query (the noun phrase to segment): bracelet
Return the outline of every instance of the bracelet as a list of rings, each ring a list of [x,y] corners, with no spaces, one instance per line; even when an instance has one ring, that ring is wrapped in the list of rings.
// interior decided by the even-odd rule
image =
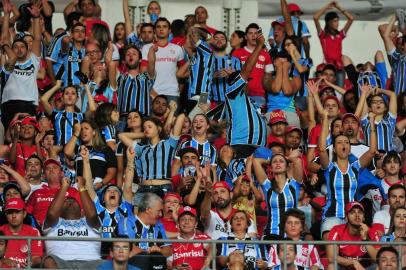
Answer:
[[[372,129],[369,131],[374,132],[376,131],[376,129]]]
[[[31,18],[36,19],[40,18],[40,14],[39,16],[31,16]]]
[[[72,135],[77,138],[78,140],[79,138],[79,136],[75,134]]]
[[[85,187],[80,187],[79,190],[79,192],[82,192],[87,191],[87,188]]]

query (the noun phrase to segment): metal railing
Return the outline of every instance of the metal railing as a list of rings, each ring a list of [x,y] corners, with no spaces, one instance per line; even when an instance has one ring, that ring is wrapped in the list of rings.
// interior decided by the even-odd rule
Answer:
[[[156,243],[200,243],[209,244],[211,247],[211,253],[212,259],[211,266],[213,270],[216,270],[216,252],[218,244],[234,244],[241,243],[241,241],[231,240],[197,240],[193,239],[193,241],[181,239],[140,239],[118,238],[84,238],[62,237],[45,237],[43,236],[39,237],[27,236],[0,236],[0,240],[26,240],[28,248],[27,255],[27,269],[31,269],[31,242],[35,240],[48,241],[72,241],[87,242],[91,241],[104,242],[126,242],[137,243],[141,242]],[[337,247],[339,245],[355,245],[392,246],[397,247],[399,256],[398,265],[398,269],[402,270],[402,259],[403,251],[401,247],[406,247],[406,242],[402,241],[396,242],[383,242],[361,241],[298,241],[282,240],[278,241],[262,240],[245,240],[244,244],[269,245],[283,245],[284,255],[283,261],[286,261],[286,255],[287,245],[302,245],[307,244],[316,246],[329,245],[333,245],[334,249],[334,269],[339,269],[337,261],[338,252]],[[284,270],[286,270],[286,264],[284,264]]]

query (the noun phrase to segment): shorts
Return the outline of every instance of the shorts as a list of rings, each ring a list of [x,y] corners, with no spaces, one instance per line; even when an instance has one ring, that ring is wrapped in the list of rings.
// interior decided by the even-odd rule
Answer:
[[[321,237],[322,237],[324,232],[329,232],[334,226],[343,224],[345,223],[345,219],[344,218],[332,217],[326,217],[322,223],[321,228]]]

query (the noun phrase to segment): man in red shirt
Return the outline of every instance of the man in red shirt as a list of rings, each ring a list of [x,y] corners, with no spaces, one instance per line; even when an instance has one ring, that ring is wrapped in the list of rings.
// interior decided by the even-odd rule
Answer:
[[[180,208],[178,215],[178,226],[179,230],[178,239],[187,240],[191,241],[191,243],[173,243],[172,265],[178,269],[184,269],[179,267],[185,267],[185,269],[194,269],[192,270],[204,269],[210,266],[211,258],[209,245],[204,243],[193,243],[193,240],[208,240],[211,238],[205,234],[199,233],[196,232],[197,220],[197,213],[195,209],[188,206]]]
[[[248,83],[248,94],[255,102],[259,108],[266,104],[265,91],[264,85],[271,85],[270,81],[272,77],[271,72],[273,71],[273,67],[270,55],[264,50],[261,50],[259,55],[255,66],[252,70],[249,76]],[[258,34],[259,27],[256,23],[252,23],[247,26],[245,32],[247,44],[244,48],[238,49],[234,51],[232,56],[234,56],[240,59],[243,66],[248,58],[252,53],[255,49],[257,45],[256,41]]]
[[[39,130],[39,126],[37,121],[35,117],[27,117],[18,122],[16,122],[10,132],[11,136],[12,142],[9,149],[10,153],[10,161],[15,169],[20,175],[25,176],[25,165],[26,161],[31,155],[35,154],[41,156],[45,156],[46,153],[44,149],[41,148],[40,143],[35,141],[35,138]]]
[[[276,142],[284,144],[285,142],[285,134],[288,123],[286,119],[285,115],[283,111],[278,109],[279,110],[275,110],[270,113],[269,125],[271,129],[271,132],[267,139],[267,144],[268,148],[271,143]]]
[[[362,204],[355,201],[347,204],[345,209],[347,221],[347,223],[334,226],[329,233],[328,240],[331,241],[379,241],[379,237],[376,232],[372,232],[368,226],[364,222],[364,214],[365,210]],[[371,261],[370,258],[375,260],[377,251],[373,245],[339,245],[338,249],[337,262],[339,266],[346,268],[362,269]],[[329,263],[329,267],[333,267],[334,261],[334,247],[330,244],[327,248],[327,255]]]
[[[32,193],[27,202],[26,211],[34,216],[37,222],[42,226],[46,216],[48,209],[56,195],[60,189],[63,176],[61,165],[58,160],[52,159],[47,159],[44,163],[44,173],[46,181],[48,185],[45,184],[40,188]],[[65,197],[75,197],[80,203],[80,197],[79,192],[75,189],[70,186],[65,195]]]
[[[30,226],[22,223],[26,214],[24,209],[25,205],[24,201],[20,198],[12,198],[6,201],[5,211],[7,222],[8,223],[0,227],[0,231],[3,231],[5,236],[32,236],[39,237],[40,235],[38,230]],[[26,240],[8,240],[7,247],[4,258],[8,259],[5,263],[12,267],[21,268],[27,267],[27,254],[28,248]],[[43,245],[42,241],[34,240],[31,243],[31,260],[32,264],[31,267],[36,267],[40,266],[41,258],[43,255]]]
[[[178,234],[178,228],[176,224],[176,222],[178,218],[178,212],[182,202],[182,199],[178,193],[173,192],[169,192],[164,196],[163,201],[163,216],[160,220],[160,221],[163,225],[165,230],[165,232],[168,238],[176,238]]]

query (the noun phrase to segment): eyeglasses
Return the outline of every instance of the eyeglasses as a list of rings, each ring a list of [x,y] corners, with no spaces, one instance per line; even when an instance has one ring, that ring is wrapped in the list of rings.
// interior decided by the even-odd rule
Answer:
[[[99,50],[93,50],[91,51],[87,51],[86,54],[89,55],[94,55],[100,52]]]
[[[113,250],[116,251],[122,250],[125,251],[129,251],[130,249],[130,247],[128,246],[113,246]]]

